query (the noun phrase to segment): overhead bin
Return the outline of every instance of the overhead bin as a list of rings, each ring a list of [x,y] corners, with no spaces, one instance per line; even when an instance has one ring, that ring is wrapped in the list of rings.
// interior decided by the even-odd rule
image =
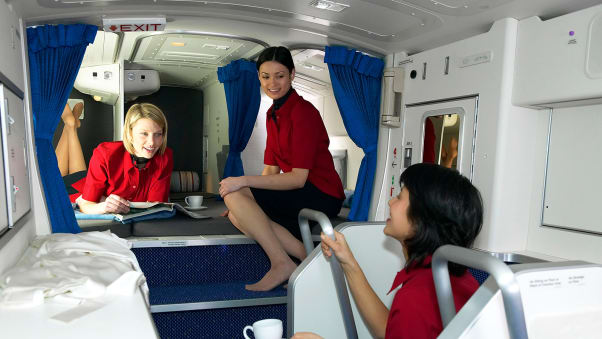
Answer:
[[[591,104],[602,102],[602,5],[600,5],[545,21],[541,21],[537,16],[519,22],[513,101],[514,105],[530,107],[557,107],[574,106],[576,102]]]
[[[95,100],[111,105],[115,104],[119,96],[120,88],[120,69],[119,64],[108,64],[104,65],[101,65],[85,67],[80,68],[80,70],[75,81],[74,86],[80,92],[93,96]]]
[[[124,65],[124,96],[126,97],[126,101],[132,100],[139,96],[152,94],[160,89],[160,79],[159,74],[156,70],[150,69],[144,69],[133,63],[126,63]]]

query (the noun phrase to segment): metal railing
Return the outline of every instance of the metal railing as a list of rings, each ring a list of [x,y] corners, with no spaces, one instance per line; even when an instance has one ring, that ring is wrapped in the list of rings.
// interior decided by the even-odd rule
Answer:
[[[432,269],[436,292],[440,310],[443,326],[447,326],[455,315],[456,312],[448,268],[448,263],[451,262],[482,270],[490,274],[495,280],[501,291],[510,337],[514,339],[519,339],[528,338],[520,290],[519,286],[515,278],[514,274],[504,262],[488,253],[450,245],[444,245],[435,251],[432,260]]]
[[[333,254],[330,259],[330,265],[331,269],[344,324],[347,338],[354,339],[358,338],[357,331],[346,284],[345,277],[340,264]],[[324,213],[309,209],[302,209],[299,214],[298,220],[303,241],[308,256],[314,248],[309,225],[309,220],[317,221],[321,227],[323,233],[335,241],[334,229],[329,219]]]

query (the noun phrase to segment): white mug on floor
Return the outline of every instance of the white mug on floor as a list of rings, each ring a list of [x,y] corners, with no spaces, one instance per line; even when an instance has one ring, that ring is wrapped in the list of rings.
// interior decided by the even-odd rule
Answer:
[[[202,206],[203,196],[188,196],[185,198],[185,202],[189,207],[194,208],[198,208]]]
[[[254,335],[256,339],[282,339],[283,329],[282,321],[278,319],[266,319],[255,322],[252,326],[246,326],[243,330],[243,334],[246,339],[250,339],[247,335],[247,330],[252,330]]]

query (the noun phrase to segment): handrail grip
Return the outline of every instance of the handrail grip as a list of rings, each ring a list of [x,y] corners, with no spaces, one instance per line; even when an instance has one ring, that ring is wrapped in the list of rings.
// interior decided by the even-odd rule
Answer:
[[[334,255],[330,259],[330,265],[339,303],[341,310],[347,338],[353,339],[357,339],[358,337],[350,301],[347,290],[345,278],[341,266]],[[335,241],[334,229],[329,219],[324,213],[315,210],[304,208],[299,213],[298,220],[303,241],[308,256],[314,248],[308,220],[313,220],[318,222],[322,229],[322,232]]]
[[[452,262],[485,271],[493,277],[501,291],[510,337],[514,339],[519,339],[528,338],[523,308],[519,286],[515,278],[514,274],[505,263],[487,253],[476,251],[461,247],[450,245],[444,245],[437,249],[433,255],[432,260],[432,269],[436,292],[443,325],[444,329],[456,314],[448,267],[448,262]]]

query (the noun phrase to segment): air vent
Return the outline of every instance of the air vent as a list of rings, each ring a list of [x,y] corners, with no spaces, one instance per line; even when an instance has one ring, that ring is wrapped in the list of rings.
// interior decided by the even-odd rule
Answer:
[[[315,71],[323,71],[323,67],[321,67],[308,63],[302,63],[302,67],[308,69]]]
[[[310,6],[323,10],[327,10],[336,12],[340,12],[349,7],[349,5],[335,2],[327,0],[315,0],[310,3]]]
[[[209,48],[219,50],[229,50],[230,48],[230,46],[224,45],[208,44],[204,44],[203,43],[202,48]]]
[[[199,53],[183,52],[179,52],[170,51],[161,53],[160,58],[173,59],[183,59],[192,61],[195,60],[217,60],[220,56],[216,55]]]

